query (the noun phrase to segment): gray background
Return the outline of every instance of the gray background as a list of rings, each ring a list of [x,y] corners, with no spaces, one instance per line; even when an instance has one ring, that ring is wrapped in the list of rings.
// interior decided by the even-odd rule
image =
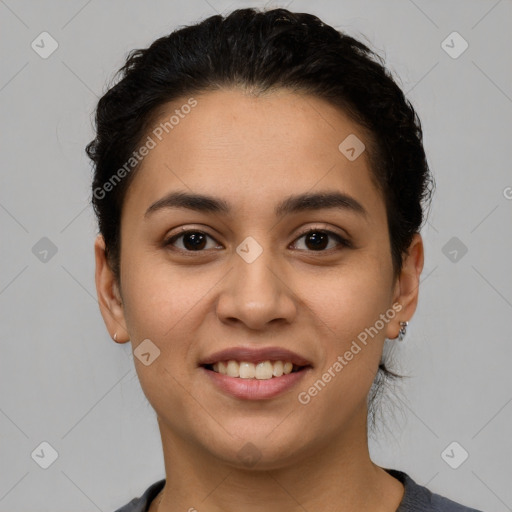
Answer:
[[[0,211],[2,242],[0,246],[0,511],[113,511],[165,475],[156,418],[141,390],[134,368],[130,344],[118,345],[110,339],[100,315],[95,291],[93,247],[96,225],[89,205],[91,170],[83,148],[92,139],[91,111],[130,49],[144,46],[175,28],[236,7],[263,6],[264,2],[197,0],[185,4],[169,1],[44,1],[0,0],[1,46],[0,113],[2,121]],[[324,21],[362,39],[383,56],[422,119],[427,154],[438,185],[428,225],[423,230],[426,253],[419,308],[410,325],[406,341],[394,350],[402,371],[410,376],[396,392],[381,431],[369,446],[376,463],[405,471],[421,484],[462,503],[493,512],[512,510],[512,381],[510,372],[512,312],[512,176],[510,164],[512,1],[296,1],[266,4],[319,15]],[[44,60],[30,45],[46,30],[60,45],[54,53]],[[450,57],[440,44],[455,30],[470,44],[458,58]],[[59,453],[54,463],[44,470],[31,454],[45,440]],[[456,470],[440,456],[454,440],[470,455]],[[449,452],[452,464],[461,458],[461,447]],[[58,252],[41,253],[48,244],[49,238]],[[452,52],[461,49],[460,41],[454,41]]]

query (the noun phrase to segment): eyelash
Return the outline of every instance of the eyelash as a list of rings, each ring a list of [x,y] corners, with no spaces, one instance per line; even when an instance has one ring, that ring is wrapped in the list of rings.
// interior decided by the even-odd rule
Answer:
[[[317,228],[310,228],[302,233],[295,239],[298,240],[311,233],[322,233],[330,236],[336,239],[342,247],[351,248],[352,244],[346,239],[337,233],[329,230]],[[195,229],[188,230],[185,230],[168,238],[164,242],[165,247],[171,246],[178,239],[188,234],[197,233],[204,235],[214,240],[212,236],[203,231]],[[196,253],[205,252],[205,249],[194,251],[183,249],[179,249],[175,248],[175,250],[186,253]],[[312,250],[306,250],[306,252],[320,253],[333,251],[332,247],[331,249],[324,249],[316,251]]]

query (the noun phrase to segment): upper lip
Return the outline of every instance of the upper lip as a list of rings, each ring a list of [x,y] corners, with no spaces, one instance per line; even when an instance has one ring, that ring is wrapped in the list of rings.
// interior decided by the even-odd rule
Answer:
[[[222,361],[234,360],[240,362],[251,362],[255,364],[266,361],[289,361],[298,366],[307,366],[312,364],[307,359],[289,350],[279,347],[250,348],[246,347],[233,347],[216,352],[202,359],[199,364],[200,366],[209,365]]]

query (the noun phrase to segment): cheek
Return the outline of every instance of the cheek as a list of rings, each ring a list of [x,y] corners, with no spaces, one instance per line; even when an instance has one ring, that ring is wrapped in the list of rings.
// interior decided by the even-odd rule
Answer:
[[[144,256],[125,263],[123,281],[123,287],[125,307],[125,316],[128,328],[134,340],[148,338],[162,341],[167,337],[172,337],[174,332],[179,331],[181,322],[212,286],[207,276],[199,277],[200,271],[195,272],[177,267],[172,267],[168,262],[162,261],[162,258]]]
[[[384,313],[389,306],[391,287],[388,275],[380,272],[379,267],[375,265],[365,265],[363,261],[361,265],[349,265],[320,279],[315,279],[315,286],[311,287],[311,279],[304,280],[301,286],[302,290],[301,295],[307,298],[307,302],[315,315],[329,327],[332,336],[339,336],[340,340],[347,341],[349,337],[355,337],[366,328],[374,324],[381,313]]]
[[[131,342],[135,367],[143,393],[156,411],[172,410],[178,416],[184,417],[186,411],[184,407],[186,386],[179,384],[189,382],[189,371],[191,339],[195,337],[194,328],[198,323],[196,316],[200,308],[201,300],[212,286],[209,279],[187,278],[185,273],[147,257],[125,263],[123,291],[125,318]],[[138,345],[148,338],[154,346],[150,344],[151,362],[146,366],[138,356]],[[153,353],[157,355],[153,360]]]
[[[317,332],[321,330],[322,360],[315,377],[302,388],[299,402],[309,410],[308,422],[311,421],[314,428],[323,429],[327,428],[323,422],[327,413],[331,420],[328,428],[334,430],[357,410],[365,407],[366,398],[374,380],[381,357],[386,325],[380,318],[389,309],[390,284],[388,275],[379,271],[379,266],[374,265],[351,266],[330,277],[322,286],[315,288],[315,294],[304,285],[309,307],[312,312]]]
[[[175,389],[176,382],[173,377],[184,383],[189,380],[191,368],[195,368],[197,362],[195,356],[196,341],[201,339],[200,331],[208,320],[208,316],[212,309],[211,298],[217,284],[226,272],[215,272],[197,267],[188,268],[173,266],[159,258],[147,256],[126,263],[123,290],[125,306],[125,318],[132,345],[132,350],[136,351],[139,344],[148,338],[159,349],[159,355],[150,366],[145,366],[134,357],[141,384],[147,393],[161,393],[163,389]]]

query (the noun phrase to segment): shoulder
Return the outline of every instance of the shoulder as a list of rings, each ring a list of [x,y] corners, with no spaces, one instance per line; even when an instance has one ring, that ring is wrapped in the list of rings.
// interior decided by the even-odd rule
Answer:
[[[165,485],[165,478],[156,482],[146,489],[142,495],[138,497],[134,498],[128,503],[120,508],[116,509],[115,512],[147,512],[148,509],[151,502]]]
[[[386,469],[386,471],[399,480],[404,486],[404,495],[396,512],[482,512],[482,511],[462,505],[438,494],[433,493],[425,487],[418,484],[407,474],[401,471],[392,469]],[[114,512],[146,512],[151,502],[165,485],[165,478],[156,482],[146,489],[142,495],[132,499],[129,503],[118,509]]]
[[[385,470],[399,480],[403,484],[405,489],[403,498],[396,512],[483,512],[463,505],[438,494],[433,493],[425,487],[418,484],[407,474],[401,471],[390,469]]]

